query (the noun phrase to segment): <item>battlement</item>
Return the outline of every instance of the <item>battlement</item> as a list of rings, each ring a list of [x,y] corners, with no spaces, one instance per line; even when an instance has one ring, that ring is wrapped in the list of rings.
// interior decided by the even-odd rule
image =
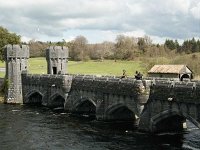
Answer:
[[[22,74],[22,77],[25,82],[24,84],[28,84],[45,85],[49,83],[47,81],[49,80],[49,82],[51,81],[55,81],[55,82],[57,85],[56,81],[57,82],[60,82],[57,84],[59,84],[63,82],[62,81],[65,79],[65,75],[58,75],[42,74]],[[40,82],[43,81],[44,81],[44,83]]]
[[[5,56],[4,54],[4,59],[7,60],[11,58],[29,58],[29,47],[26,45],[12,45],[10,44],[5,46],[5,52],[4,50]]]
[[[75,80],[86,81],[88,80],[93,81],[109,82],[119,83],[123,83],[127,82],[128,84],[128,82],[133,83],[136,81],[135,79],[131,78],[122,79],[117,77],[111,76],[101,76],[101,77],[93,75],[74,75],[73,77]]]
[[[137,80],[133,78],[129,78],[121,79],[117,77],[109,76],[101,76],[101,77],[93,75],[73,75],[72,86],[73,89],[90,91],[94,91],[98,92],[114,94],[119,95],[128,95],[132,96],[137,97],[141,94],[145,95],[146,94],[140,92],[148,91],[149,89],[149,85],[148,81],[138,80]]]
[[[200,83],[198,82],[189,82],[171,81],[159,81],[153,82],[152,80],[150,99],[153,99],[167,101],[188,102],[193,103],[199,103],[200,95],[198,91],[199,91],[200,87]]]
[[[57,58],[60,59],[58,58],[63,59],[67,59],[68,57],[68,48],[63,46],[64,47],[58,46],[50,46],[50,47],[46,49],[46,59],[48,60],[52,58]]]

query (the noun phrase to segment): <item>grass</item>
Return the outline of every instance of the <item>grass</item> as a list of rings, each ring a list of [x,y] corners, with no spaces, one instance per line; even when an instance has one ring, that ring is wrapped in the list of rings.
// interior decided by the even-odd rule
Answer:
[[[144,73],[145,69],[142,66],[141,62],[139,61],[116,61],[116,62],[113,60],[104,60],[103,62],[97,61],[80,62],[70,61],[68,62],[68,66],[67,71],[68,69],[68,73],[75,74],[85,74],[104,75],[115,75],[117,76],[122,75],[122,70],[125,69],[128,76],[132,76],[134,75],[136,70],[142,72],[140,73]],[[37,58],[30,58],[29,60],[28,67],[29,73],[36,74],[46,74],[47,72],[47,63],[45,58],[43,57],[39,57]],[[4,72],[0,72],[0,77],[4,77],[5,73]],[[4,67],[5,65],[1,61],[0,66],[0,67]]]
[[[30,58],[28,61],[28,69],[30,73],[35,74],[46,74],[47,72],[47,67],[46,63],[47,65],[46,60],[44,57],[38,57],[36,58]]]
[[[69,65],[68,72],[74,74],[87,74],[104,75],[122,75],[122,70],[125,69],[128,76],[132,76],[134,75],[136,70],[143,72],[144,69],[142,67],[141,62],[137,61],[119,61],[115,62],[114,60],[106,60],[102,62],[92,61],[84,62],[80,62],[76,64],[73,64],[69,63]]]
[[[190,69],[194,72],[195,76],[196,79],[200,79],[200,53],[194,53],[192,54],[182,55],[178,55],[170,58],[164,57],[150,57],[152,58],[142,57],[138,58],[137,61],[123,61],[117,60],[116,62],[113,60],[104,60],[103,62],[97,61],[80,62],[70,61],[68,63],[68,73],[75,74],[85,74],[104,75],[115,75],[117,76],[122,75],[122,70],[125,69],[128,76],[132,76],[134,75],[136,70],[141,72],[142,74],[146,75],[147,72],[153,65],[158,64],[183,64],[188,65]],[[28,63],[29,65],[28,67],[29,73],[36,74],[46,74],[47,72],[47,63],[45,58],[43,57],[40,57],[36,58],[30,58]],[[5,73],[4,72],[0,72],[0,77],[4,77]],[[6,65],[2,62],[0,62],[0,67],[4,67]]]

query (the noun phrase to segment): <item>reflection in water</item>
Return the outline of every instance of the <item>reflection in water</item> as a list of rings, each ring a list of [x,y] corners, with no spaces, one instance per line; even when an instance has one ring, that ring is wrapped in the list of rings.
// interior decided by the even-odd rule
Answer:
[[[122,122],[115,123],[101,122],[87,118],[79,118],[71,116],[65,113],[51,111],[50,109],[41,107],[32,107],[16,105],[7,105],[1,104],[0,107],[0,149],[12,150],[13,149],[17,150],[26,149],[48,149],[57,150],[61,149],[74,150],[129,150],[141,150],[148,149],[146,150],[165,149],[198,149],[200,146],[200,131],[195,127],[190,124],[190,130],[186,132],[174,134],[170,133],[166,133],[153,135],[151,134],[138,132],[134,127],[131,122],[127,123]]]

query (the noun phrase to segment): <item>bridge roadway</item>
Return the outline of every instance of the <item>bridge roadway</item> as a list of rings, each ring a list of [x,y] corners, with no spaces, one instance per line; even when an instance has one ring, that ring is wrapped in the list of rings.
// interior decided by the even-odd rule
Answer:
[[[114,77],[104,76],[100,77],[87,75],[34,75],[23,73],[22,76],[22,82],[23,104],[37,103],[51,108],[60,107],[64,107],[65,110],[71,113],[86,115],[94,115],[99,120],[112,121],[114,120],[133,121],[138,124],[140,130],[151,132],[159,132],[173,130],[182,130],[183,124],[187,119],[189,120],[198,127],[200,127],[199,120],[200,122],[200,82],[196,81],[191,82],[187,81],[187,82],[174,81],[169,79],[155,80],[146,79],[140,80],[136,80],[132,78],[122,79]]]

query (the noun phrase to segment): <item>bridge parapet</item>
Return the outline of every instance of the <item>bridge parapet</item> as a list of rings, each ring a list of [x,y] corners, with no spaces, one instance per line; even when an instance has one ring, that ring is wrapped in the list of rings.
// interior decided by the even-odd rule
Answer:
[[[65,104],[65,109],[70,112],[84,112],[93,110],[93,113],[95,110],[97,119],[109,120],[110,119],[120,119],[120,113],[118,118],[113,117],[110,113],[116,109],[122,109],[126,108],[132,111],[132,114],[139,116],[142,110],[144,104],[147,102],[150,88],[149,87],[151,83],[150,81],[135,80],[134,78],[121,79],[117,77],[103,76],[100,77],[92,75],[73,75],[72,85],[71,86],[71,90],[68,98]],[[124,117],[126,120],[129,115],[125,116],[121,117],[121,119]],[[88,108],[83,106],[87,105],[82,103],[87,103]],[[95,107],[91,107],[92,104]]]
[[[87,76],[75,76],[73,79],[72,88],[80,89],[97,91],[98,92],[118,94],[125,95],[134,96],[138,94],[137,92],[140,92],[137,90],[134,89],[137,88],[138,88],[138,84],[141,83],[142,85],[140,86],[144,86],[142,80],[128,79],[124,79],[108,77]],[[142,87],[145,88],[147,87]]]
[[[199,95],[200,87],[200,82],[186,82],[168,81],[157,81],[152,84],[150,98],[153,99],[163,100],[184,102],[191,103],[200,103],[200,93]]]
[[[43,105],[51,107],[53,107],[52,105],[52,101],[55,101],[51,98],[58,96],[62,97],[65,100],[67,97],[67,95],[71,88],[72,76],[64,75],[52,75],[48,74],[44,75],[34,74],[35,75],[29,74],[22,74],[22,84],[23,98],[24,96],[23,102],[27,104],[28,103],[34,103],[30,97],[34,94],[37,93],[39,94],[41,98],[40,100],[42,104]]]
[[[153,82],[151,87],[149,99],[143,110],[143,111],[141,115],[139,128],[142,130],[153,132],[167,131],[171,130],[176,131],[183,128],[183,123],[187,119],[191,121],[193,123],[198,127],[200,128],[200,82],[192,81],[194,82],[163,81],[151,81]]]

